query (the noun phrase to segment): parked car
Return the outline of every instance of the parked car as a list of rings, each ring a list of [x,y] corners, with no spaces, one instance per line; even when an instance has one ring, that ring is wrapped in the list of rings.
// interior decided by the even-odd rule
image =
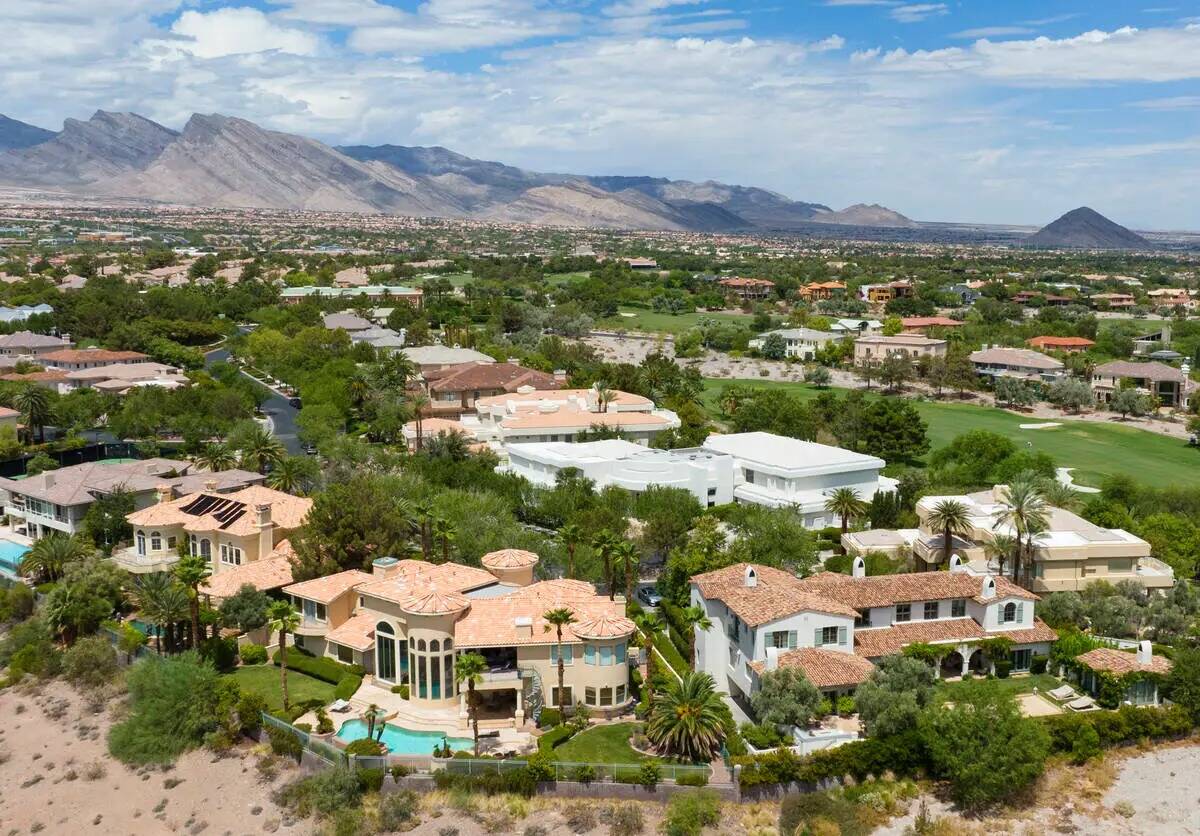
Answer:
[[[295,409],[302,409],[302,403],[301,398],[297,397],[292,397],[288,399],[288,405]]]
[[[658,607],[662,600],[662,596],[658,593],[654,587],[641,587],[637,593],[637,598],[647,605],[653,607]]]

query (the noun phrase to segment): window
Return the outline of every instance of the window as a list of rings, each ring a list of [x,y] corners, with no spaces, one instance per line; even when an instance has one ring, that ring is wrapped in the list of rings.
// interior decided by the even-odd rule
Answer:
[[[322,622],[326,621],[326,608],[325,604],[320,603],[308,600],[303,600],[303,612],[305,619]]]
[[[1018,606],[1014,603],[1010,602],[1004,606],[1002,613],[1002,623],[1010,623],[1018,621]]]
[[[596,649],[595,645],[587,644],[589,645],[585,645],[584,660],[585,664],[593,666],[597,665],[596,658]]]
[[[152,551],[160,551],[162,548],[162,539],[161,532],[157,531],[153,531],[151,534],[150,543],[150,547]]]
[[[600,666],[611,666],[613,663],[613,648],[610,646],[601,646],[599,650],[600,660]]]
[[[753,470],[747,469],[743,472],[745,472],[745,482],[749,484],[754,484],[755,475]]]
[[[924,620],[934,620],[939,618],[940,612],[940,604],[936,601],[924,603]]]
[[[828,644],[838,644],[838,634],[839,628],[835,626],[820,628],[820,633],[818,646],[822,646]]]
[[[212,555],[211,547],[211,543],[209,539],[205,538],[200,540],[200,555],[206,559],[210,559]]]
[[[626,661],[627,655],[626,657],[627,651],[626,644],[623,642],[615,646],[616,660],[618,664],[624,664]]]
[[[349,664],[353,664],[353,652],[350,648],[339,645],[337,647],[337,657],[339,662]]]
[[[781,649],[795,649],[797,646],[797,635],[796,631],[776,631],[767,635],[767,646]]]
[[[573,646],[569,645],[562,645],[562,659],[564,666],[573,665]],[[557,665],[559,660],[559,647],[555,645],[550,648],[550,659],[552,664]]]
[[[855,619],[855,627],[871,627],[871,611],[867,609],[857,611],[858,615]]]
[[[304,639],[303,635],[293,634],[293,641],[295,646],[304,649]]]
[[[1133,571],[1133,561],[1130,559],[1110,559],[1108,562],[1108,572],[1111,574],[1126,574]]]
[[[597,704],[596,699],[596,687],[589,686],[585,688],[585,702],[587,705],[594,706]]]
[[[904,603],[902,604],[897,604],[895,608],[895,616],[894,620],[897,622],[909,622],[911,619],[911,603]]]
[[[966,617],[966,599],[956,599],[952,601],[951,608],[951,613],[952,617],[957,618]]]
[[[198,546],[198,539],[195,535],[191,535],[189,539],[190,547],[190,554],[194,556],[199,555]]]
[[[221,544],[220,549],[220,558],[222,563],[232,565],[240,565],[242,560],[242,550],[227,544]]]
[[[136,534],[137,553],[144,556],[146,553],[146,540],[145,533],[139,530]]]
[[[600,698],[599,705],[603,707],[613,706],[613,689],[610,687],[602,687],[600,690]]]
[[[556,707],[563,704],[570,706],[574,706],[573,690],[572,686],[564,686],[565,696],[565,700],[560,700],[560,694],[558,686],[554,686],[551,691],[552,701],[552,705]]]
[[[177,545],[177,540],[176,536],[172,535],[167,537],[167,549],[174,551]]]
[[[1014,650],[1011,655],[1012,663],[1012,670],[1017,671],[1027,671],[1031,668],[1032,650],[1027,648],[1023,649]]]

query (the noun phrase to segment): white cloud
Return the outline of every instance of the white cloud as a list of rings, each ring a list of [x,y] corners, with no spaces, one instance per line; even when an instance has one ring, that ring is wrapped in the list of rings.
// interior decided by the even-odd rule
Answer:
[[[1200,110],[1200,96],[1177,96],[1143,100],[1133,103],[1133,105],[1142,109],[1154,111]]]
[[[709,2],[709,0],[622,0],[603,8],[603,14],[614,17],[635,16],[640,16],[680,6],[693,6]]]
[[[271,22],[263,12],[250,8],[224,8],[206,13],[191,11],[184,12],[172,26],[171,32],[181,38],[177,43],[179,48],[201,58],[217,58],[230,55],[240,55],[271,51],[277,51],[297,55],[314,55],[321,44],[315,35],[298,29],[282,27]]]
[[[1032,34],[1034,30],[1021,26],[991,26],[968,29],[953,33],[951,37],[958,39],[972,40],[980,38],[1000,37],[1017,35]]]
[[[408,13],[367,0],[353,0],[352,9],[359,13],[352,20],[353,29],[348,40],[350,47],[361,52],[380,53],[398,52],[425,55],[520,43],[535,38],[568,34],[576,30],[582,20],[577,13],[561,11],[541,0],[428,0],[418,7],[416,13]],[[290,14],[323,13],[332,0],[316,0],[319,6],[312,6],[314,0],[292,0]]]
[[[902,23],[914,23],[921,22],[930,18],[948,14],[948,9],[945,3],[920,3],[918,4],[909,4],[898,6],[892,9],[889,14],[895,20]]]

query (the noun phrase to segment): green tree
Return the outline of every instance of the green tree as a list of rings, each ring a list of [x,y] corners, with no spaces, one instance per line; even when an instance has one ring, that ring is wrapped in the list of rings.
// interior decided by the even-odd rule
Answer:
[[[468,691],[468,709],[473,731],[474,747],[474,753],[477,758],[479,754],[479,730],[477,684],[482,682],[483,674],[487,669],[487,663],[484,657],[477,653],[461,653],[455,657],[454,668],[455,680],[461,692],[462,685],[466,684]]]
[[[118,487],[112,491],[99,494],[90,505],[84,517],[82,529],[84,537],[90,540],[92,544],[109,554],[116,545],[129,539],[133,530],[125,518],[136,509],[135,496],[123,487]]]
[[[170,655],[178,649],[178,625],[189,617],[190,607],[190,592],[168,572],[143,574],[134,579],[130,592],[141,619],[155,626],[157,637],[157,651],[161,654],[164,647]]]
[[[1183,648],[1176,651],[1173,660],[1173,667],[1164,685],[1164,696],[1188,711],[1195,723],[1200,723],[1200,648]]]
[[[646,727],[646,734],[650,741],[666,755],[701,763],[709,762],[719,750],[724,739],[726,708],[710,674],[705,672],[687,671],[680,682],[672,678],[663,690],[656,692]]]
[[[272,600],[267,594],[257,589],[252,584],[243,584],[235,594],[222,601],[219,607],[222,622],[228,627],[235,627],[243,633],[263,627],[268,622],[268,613]]]
[[[642,558],[641,551],[635,542],[624,541],[619,543],[613,555],[614,573],[618,572],[624,578],[626,601],[634,601],[634,588],[637,581]]]
[[[788,726],[805,727],[817,714],[822,694],[800,669],[788,667],[766,672],[761,677],[760,688],[751,696],[751,705],[759,721],[775,726]]]
[[[400,480],[396,476],[357,472],[347,481],[330,485],[317,495],[303,526],[292,538],[297,554],[294,568],[297,581],[349,569],[366,569],[376,557],[407,554],[415,526],[413,505],[406,497]]]
[[[36,541],[22,559],[20,568],[23,575],[42,581],[56,581],[62,576],[66,567],[70,564],[84,559],[92,551],[75,537],[55,533],[44,537]]]
[[[1010,406],[1029,406],[1037,402],[1037,394],[1033,387],[1022,379],[1005,376],[998,376],[993,383],[993,389],[996,401],[1001,404],[1006,404]]]
[[[99,625],[124,603],[123,587],[127,574],[109,561],[94,557],[67,563],[60,580],[47,597],[42,609],[46,622],[70,643],[77,637],[95,632]]]
[[[39,475],[46,472],[58,469],[60,465],[56,460],[44,451],[39,451],[26,462],[26,475],[31,477]]]
[[[44,427],[51,420],[53,413],[53,396],[49,390],[37,383],[25,383],[16,393],[13,398],[13,405],[21,414],[28,433],[28,443],[33,444],[35,430],[39,442],[44,442]]]
[[[927,525],[933,530],[942,532],[943,537],[942,560],[949,566],[954,534],[966,534],[970,529],[970,513],[966,505],[956,500],[942,500],[935,505],[926,521]]]
[[[911,461],[920,457],[929,451],[927,425],[910,400],[897,398],[881,398],[868,403],[862,411],[861,440],[864,452],[881,458],[887,461]]]
[[[899,354],[889,354],[879,364],[877,371],[877,376],[880,381],[889,391],[893,391],[901,387],[913,377],[914,372],[912,362],[907,356]]]
[[[239,452],[242,466],[264,475],[269,468],[276,466],[282,461],[286,454],[285,448],[280,440],[264,427],[254,422],[248,422],[235,430],[228,443]]]
[[[952,798],[964,807],[977,808],[1004,800],[1022,791],[1042,774],[1050,748],[1049,734],[1040,722],[1022,716],[1013,695],[1002,690],[992,682],[965,682],[951,705],[934,704],[922,715],[919,728],[936,773],[950,782]]]
[[[884,737],[901,733],[915,726],[922,710],[933,700],[938,675],[930,665],[917,659],[894,654],[879,660],[869,679],[860,685],[855,694],[856,707],[866,733],[873,737]]]
[[[450,562],[450,545],[454,540],[456,536],[456,530],[454,525],[448,520],[439,517],[434,519],[432,526],[432,537],[441,544],[441,562],[446,563]]]
[[[848,487],[842,487],[834,490],[829,496],[825,503],[825,510],[839,517],[843,537],[848,531],[850,520],[860,518],[866,515],[868,508],[867,504],[860,498],[858,493],[855,489]]]
[[[777,361],[784,359],[786,355],[786,342],[782,336],[778,333],[773,332],[766,335],[763,339],[760,351],[764,358]]]
[[[1130,415],[1137,417],[1150,413],[1156,409],[1156,404],[1152,398],[1133,389],[1118,389],[1113,394],[1108,403],[1109,409],[1114,412],[1120,413],[1124,420]]]
[[[1094,399],[1091,387],[1083,380],[1072,377],[1063,377],[1051,384],[1047,392],[1047,401],[1065,410],[1077,412],[1086,407],[1093,405]]]
[[[591,543],[591,547],[602,559],[604,570],[604,578],[608,588],[610,600],[615,600],[615,584],[613,570],[613,557],[621,541],[612,531],[606,529],[597,533]]]
[[[211,472],[218,472],[231,469],[237,464],[235,453],[228,445],[221,443],[210,443],[205,446],[201,452],[194,457],[195,463]]]
[[[696,656],[695,652],[696,636],[696,631],[705,632],[712,628],[713,623],[704,609],[698,605],[692,605],[682,609],[682,618],[688,629],[687,633],[689,656],[687,661],[691,665],[695,665]]]
[[[279,658],[281,673],[281,687],[282,705],[286,711],[289,707],[289,698],[287,678],[287,633],[294,633],[301,623],[301,616],[288,601],[274,601],[268,609],[269,629],[278,634]]]
[[[559,530],[559,540],[567,552],[567,560],[564,577],[574,579],[576,568],[576,549],[583,541],[582,533],[578,526],[569,523],[562,526]]]
[[[1013,562],[1013,580],[1018,582],[1023,563],[1027,565],[1032,559],[1034,538],[1046,529],[1049,519],[1049,510],[1039,490],[1039,483],[1030,477],[1012,481],[1000,502],[1000,512],[996,515],[995,527],[1008,526],[1012,528],[1018,543]]]
[[[306,495],[313,487],[319,477],[319,466],[315,460],[306,456],[285,456],[272,468],[267,480],[267,485],[273,489],[293,494]]]
[[[191,639],[193,648],[198,648],[203,635],[200,629],[200,612],[199,587],[211,574],[211,568],[207,559],[199,555],[188,555],[181,557],[174,570],[175,577],[189,592],[191,619]]]
[[[547,633],[552,627],[556,630],[558,693],[558,705],[561,716],[565,717],[567,709],[565,686],[565,663],[563,657],[563,628],[576,622],[575,614],[570,608],[560,607],[545,612],[542,617],[546,622],[544,629]]]
[[[658,486],[652,486],[634,497],[634,513],[642,523],[642,542],[655,553],[666,555],[676,543],[681,542],[690,529],[693,522],[703,511],[701,504],[690,491],[681,488]]]

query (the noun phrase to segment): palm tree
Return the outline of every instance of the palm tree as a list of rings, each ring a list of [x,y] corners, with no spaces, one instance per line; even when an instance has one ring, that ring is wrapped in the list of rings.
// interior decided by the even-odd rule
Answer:
[[[415,449],[419,451],[422,447],[423,443],[423,414],[426,408],[430,405],[431,401],[427,395],[420,392],[409,395],[409,406],[413,413],[416,432]]]
[[[868,508],[867,503],[861,500],[856,490],[849,487],[840,487],[831,493],[825,503],[825,510],[840,517],[842,536],[847,533],[850,520],[866,515]]]
[[[625,579],[625,593],[627,602],[634,600],[634,587],[638,577],[641,559],[641,551],[635,543],[628,541],[624,541],[619,543],[614,553],[614,573],[619,570]]]
[[[173,653],[177,646],[176,637],[177,625],[188,618],[190,603],[189,591],[170,573],[160,572],[136,576],[129,593],[141,619],[155,626],[157,651],[161,655],[163,648],[163,633],[165,628],[167,639],[167,653]]]
[[[1015,537],[1005,534],[995,533],[986,549],[997,559],[999,574],[1003,575],[1005,566],[1019,547],[1019,543]]]
[[[1022,563],[1032,558],[1033,538],[1045,529],[1048,523],[1048,507],[1041,494],[1036,480],[1024,475],[1012,480],[1001,502],[1001,510],[996,519],[995,526],[1009,525],[1014,529],[1018,547],[1014,553],[1012,579],[1017,582],[1021,573]]]
[[[677,757],[693,762],[710,762],[720,749],[724,736],[724,704],[721,697],[716,691],[712,676],[705,672],[688,671],[680,681],[673,681],[656,696],[645,730],[647,737],[665,755]]]
[[[385,728],[386,713],[376,704],[371,702],[362,716],[367,726],[367,739],[375,740],[376,742],[380,742]]]
[[[269,629],[278,633],[279,652],[281,669],[281,682],[282,704],[285,710],[289,708],[287,677],[287,647],[286,642],[287,634],[296,630],[301,622],[300,614],[294,609],[289,602],[280,600],[272,603],[268,609]]]
[[[1082,503],[1082,495],[1072,486],[1055,479],[1044,479],[1040,485],[1040,492],[1048,505],[1074,511],[1078,509]]]
[[[970,512],[966,505],[956,500],[942,500],[934,506],[926,522],[932,530],[941,530],[943,537],[942,559],[948,566],[950,559],[954,534],[963,533],[970,530]]]
[[[563,657],[563,628],[573,623],[577,620],[572,610],[564,607],[550,610],[542,614],[545,620],[544,631],[548,632],[552,626],[556,629],[557,652],[558,696],[558,704],[561,715],[565,718],[566,712],[566,702],[564,681],[565,677],[565,663]]]
[[[20,565],[20,572],[27,577],[38,577],[47,581],[55,581],[61,577],[67,564],[83,559],[88,555],[89,549],[84,543],[73,537],[62,534],[53,534],[37,540],[23,558]]]
[[[612,390],[607,388],[605,383],[597,382],[596,387],[596,394],[598,406],[601,413],[607,413],[609,404],[616,400],[617,394]]]
[[[704,632],[712,628],[712,622],[703,608],[697,605],[692,605],[682,610],[682,616],[688,627],[689,656],[688,664],[695,665],[695,640],[696,630]]]
[[[242,466],[249,468],[261,474],[265,474],[268,467],[276,465],[284,458],[286,451],[281,441],[270,433],[267,429],[259,425],[255,425],[241,441],[240,449]]]
[[[189,590],[191,614],[192,646],[197,649],[201,639],[199,615],[199,587],[211,574],[211,568],[208,560],[199,555],[188,555],[181,557],[174,570],[175,578]]]
[[[220,443],[207,444],[203,451],[193,458],[196,464],[212,472],[217,472],[232,469],[237,463],[236,456],[227,444]]]
[[[559,537],[567,551],[568,556],[565,577],[574,579],[575,571],[576,548],[582,541],[582,533],[577,525],[568,523],[559,528]]]
[[[647,670],[644,685],[647,690],[648,702],[652,702],[653,688],[653,681],[656,671],[657,663],[655,659],[653,647],[653,637],[661,633],[665,624],[661,616],[656,612],[645,612],[637,620],[638,627],[646,637],[646,664]]]
[[[364,404],[373,396],[373,389],[370,380],[365,372],[360,369],[354,372],[347,380],[346,387],[347,395],[355,412],[361,414]]]
[[[286,456],[273,468],[267,479],[267,485],[276,490],[294,494],[304,494],[311,487],[316,469],[316,464],[313,459],[303,456]]]
[[[461,690],[461,686],[465,681],[468,691],[468,704],[469,716],[473,727],[474,747],[474,753],[477,758],[479,754],[479,733],[476,685],[482,682],[482,675],[487,669],[487,663],[484,657],[477,653],[462,653],[455,658],[454,667],[455,680]]]
[[[13,404],[21,413],[27,429],[29,443],[32,444],[34,431],[36,428],[39,442],[44,441],[44,426],[51,419],[52,411],[51,396],[49,390],[35,383],[27,383],[16,392],[13,398]]]
[[[449,551],[451,542],[455,539],[455,529],[452,523],[443,518],[438,518],[433,521],[432,528],[433,537],[437,539],[441,543],[442,563],[448,563],[450,559]]]
[[[605,529],[596,534],[592,541],[591,546],[602,557],[604,568],[604,575],[609,591],[610,601],[615,599],[615,594],[613,578],[613,556],[620,543],[615,534],[609,530]]]
[[[431,528],[435,515],[433,504],[429,501],[420,501],[413,504],[413,510],[419,525],[422,555],[424,560],[429,561],[432,549],[432,537]]]

